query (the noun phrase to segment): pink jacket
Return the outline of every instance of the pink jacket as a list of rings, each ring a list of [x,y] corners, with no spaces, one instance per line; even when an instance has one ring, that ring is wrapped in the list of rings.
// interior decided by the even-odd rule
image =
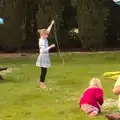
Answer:
[[[98,108],[100,111],[100,107],[103,103],[103,90],[100,88],[92,87],[94,88],[89,88],[86,90],[85,91],[83,94],[83,95],[80,100],[80,107],[81,105],[87,103],[85,104],[89,104],[93,106]]]

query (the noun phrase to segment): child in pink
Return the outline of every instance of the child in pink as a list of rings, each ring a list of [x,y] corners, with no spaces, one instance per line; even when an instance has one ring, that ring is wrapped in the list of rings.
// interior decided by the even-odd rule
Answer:
[[[100,111],[100,107],[103,103],[103,91],[101,87],[101,83],[99,79],[97,78],[93,78],[90,82],[90,84],[88,88],[84,91],[83,95],[80,100],[80,105],[81,109],[87,113],[88,114],[90,115],[88,116],[94,116],[98,115],[98,114]]]

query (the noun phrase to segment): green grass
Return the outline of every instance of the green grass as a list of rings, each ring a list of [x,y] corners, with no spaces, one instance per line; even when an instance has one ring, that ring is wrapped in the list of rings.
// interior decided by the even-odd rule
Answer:
[[[68,53],[64,54],[65,64],[62,68],[61,63],[61,58],[57,55],[51,55],[52,63],[52,67],[48,69],[48,73],[46,78],[46,82],[48,86],[48,89],[43,90],[39,88],[39,80],[40,68],[36,67],[35,64],[37,56],[36,54],[30,54],[25,58],[12,58],[14,59],[8,58],[0,58],[0,66],[8,67],[12,69],[12,72],[8,73],[4,75],[5,81],[0,83],[0,118],[3,120],[81,120],[85,120],[90,119],[85,113],[80,110],[79,105],[79,99],[82,94],[84,90],[88,85],[89,81],[92,77],[100,77],[104,91],[104,95],[105,99],[114,98],[112,99],[117,99],[117,97],[113,95],[112,90],[115,81],[109,80],[103,78],[103,73],[109,71],[120,71],[120,52],[112,53],[98,53],[88,54],[72,53]],[[104,116],[105,112],[100,115],[94,118],[97,120],[108,120]],[[113,111],[114,108],[110,110]]]

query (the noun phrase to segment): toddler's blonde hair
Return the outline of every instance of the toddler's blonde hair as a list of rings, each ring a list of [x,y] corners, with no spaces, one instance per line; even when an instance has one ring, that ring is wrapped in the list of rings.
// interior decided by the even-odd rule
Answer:
[[[41,34],[40,35],[44,34],[48,34],[50,33],[46,30],[48,29],[40,29],[37,31]]]
[[[92,78],[92,79],[89,84],[89,87],[97,87],[102,88],[101,82],[100,79],[96,78]]]

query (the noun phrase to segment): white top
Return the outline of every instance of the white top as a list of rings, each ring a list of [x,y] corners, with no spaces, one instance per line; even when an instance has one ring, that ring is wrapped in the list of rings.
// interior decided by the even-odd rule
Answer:
[[[48,44],[48,40],[46,39],[45,39],[40,38],[39,41],[39,45],[40,53],[48,53],[50,48],[49,48]]]

